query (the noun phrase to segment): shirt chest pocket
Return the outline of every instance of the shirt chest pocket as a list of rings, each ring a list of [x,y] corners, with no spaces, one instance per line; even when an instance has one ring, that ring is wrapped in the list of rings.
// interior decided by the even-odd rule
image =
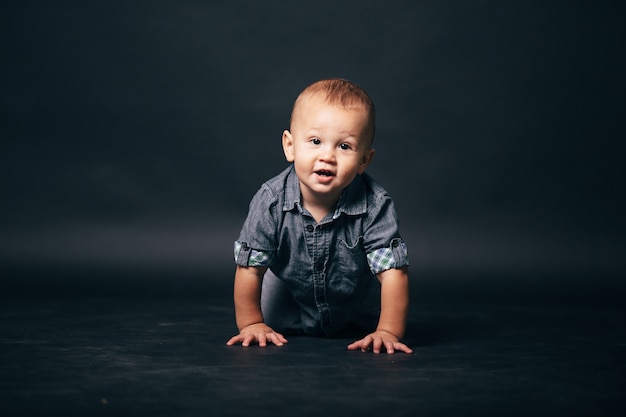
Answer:
[[[342,239],[338,239],[337,246],[337,256],[339,271],[344,278],[359,278],[370,274],[369,267],[365,251],[362,245],[362,237],[360,237],[354,242],[349,242]]]

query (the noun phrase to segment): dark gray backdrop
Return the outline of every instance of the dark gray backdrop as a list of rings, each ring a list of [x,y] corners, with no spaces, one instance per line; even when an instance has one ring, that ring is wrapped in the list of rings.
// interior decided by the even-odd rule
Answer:
[[[580,290],[621,288],[625,245],[623,152],[624,104],[623,2],[404,1],[222,2],[164,1],[13,2],[2,9],[2,36],[0,261],[6,287],[62,289],[80,284],[84,290],[140,281],[150,286],[152,276],[183,289],[192,281],[207,290],[231,283],[233,242],[246,213],[248,201],[260,184],[286,166],[279,143],[282,130],[287,128],[291,104],[301,89],[321,77],[345,77],[360,84],[373,96],[378,112],[377,153],[370,172],[395,198],[418,287],[438,282],[443,287],[470,288],[481,282],[483,292],[523,287],[537,292],[575,286]]]

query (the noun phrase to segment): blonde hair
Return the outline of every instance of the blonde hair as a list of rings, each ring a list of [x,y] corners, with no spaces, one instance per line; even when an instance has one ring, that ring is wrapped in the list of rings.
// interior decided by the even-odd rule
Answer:
[[[373,142],[375,131],[375,110],[373,102],[364,89],[353,83],[344,79],[337,78],[320,80],[314,83],[305,88],[299,95],[294,103],[291,116],[290,124],[293,120],[297,109],[302,102],[310,97],[319,95],[324,97],[327,103],[334,105],[341,106],[346,109],[362,109],[366,111],[368,115],[368,124],[367,129],[370,135],[370,143]]]

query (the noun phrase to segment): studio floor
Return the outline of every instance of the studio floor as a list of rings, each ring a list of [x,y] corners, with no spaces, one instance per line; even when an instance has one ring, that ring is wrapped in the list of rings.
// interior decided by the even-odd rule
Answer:
[[[345,348],[351,339],[321,339],[292,336],[285,347],[226,347],[225,343],[235,330],[230,297],[207,296],[171,297],[14,297],[2,300],[0,311],[0,416],[268,416],[373,415],[400,416],[622,416],[626,402],[626,311],[617,305],[491,302],[471,303],[459,301],[413,302],[406,342],[414,348],[414,354],[378,354],[349,351]]]

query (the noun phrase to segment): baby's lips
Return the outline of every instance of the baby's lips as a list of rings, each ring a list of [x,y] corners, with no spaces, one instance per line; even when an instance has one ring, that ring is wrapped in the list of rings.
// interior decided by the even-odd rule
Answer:
[[[333,176],[334,174],[329,170],[318,170],[317,169],[316,174],[324,176]]]

